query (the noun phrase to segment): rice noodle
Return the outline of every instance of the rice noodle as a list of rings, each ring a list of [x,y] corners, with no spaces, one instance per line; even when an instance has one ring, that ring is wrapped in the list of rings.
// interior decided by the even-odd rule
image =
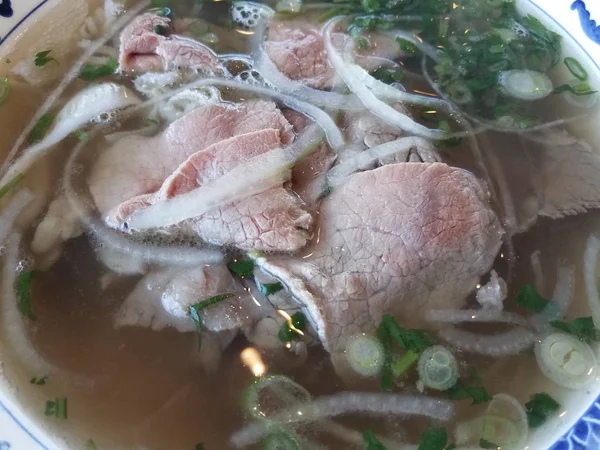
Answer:
[[[537,292],[543,292],[545,284],[544,276],[543,271],[541,264],[540,257],[540,250],[535,250],[537,251],[532,252],[530,256],[530,261],[534,277],[534,282],[535,288]]]
[[[21,189],[11,198],[7,206],[3,208],[0,217],[0,244],[3,244],[11,233],[13,233],[13,226],[16,220],[22,212],[35,197],[33,193],[27,189]]]
[[[284,148],[275,149],[257,156],[239,165],[217,179],[191,191],[152,205],[145,209],[134,212],[128,218],[127,226],[133,230],[141,230],[175,225],[187,219],[200,216],[223,205],[249,197],[281,185],[291,177],[290,169],[295,162],[314,150],[321,141],[321,134],[315,125],[306,130],[304,134],[294,143]]]
[[[598,254],[600,251],[600,240],[594,235],[590,235],[587,241],[584,256],[584,276],[588,302],[590,307],[595,327],[600,329],[600,297],[598,291],[598,279],[597,272]]]
[[[291,79],[281,73],[262,48],[258,48],[255,57],[255,64],[254,68],[272,85],[278,90],[285,94],[294,96],[304,101],[306,101],[314,105],[330,109],[345,110],[361,110],[365,108],[358,98],[354,95],[320,90],[311,88],[300,82]]]
[[[110,39],[140,13],[143,9],[147,8],[150,3],[148,0],[144,0],[136,6],[132,8],[124,15],[117,20],[101,38],[91,43],[84,53],[72,66],[58,86],[48,97],[18,138],[9,153],[1,167],[2,171],[6,171],[7,167],[20,149],[34,127],[38,122],[52,107],[70,84],[74,80],[78,77],[83,66],[96,52],[100,48]]]
[[[449,135],[445,132],[441,130],[432,130],[414,121],[408,116],[397,111],[377,98],[373,92],[368,88],[348,69],[347,64],[335,48],[332,41],[332,29],[339,21],[339,17],[330,21],[325,28],[325,46],[330,63],[351,91],[364,103],[365,107],[384,122],[404,130],[412,134],[431,139],[447,139]]]
[[[530,321],[536,329],[540,330],[549,327],[549,320],[557,320],[562,318],[573,300],[575,277],[575,267],[571,265],[564,267],[558,267],[557,272],[557,278],[553,294],[550,302],[542,312],[531,317]]]
[[[429,310],[425,316],[426,320],[431,322],[448,323],[456,324],[461,323],[486,323],[491,322],[502,323],[506,323],[523,326],[528,326],[527,319],[518,313],[505,312],[501,310],[487,309],[475,309],[473,310]]]
[[[233,434],[230,441],[234,446],[239,447],[247,446],[256,442],[269,432],[269,424],[278,423],[282,425],[316,421],[326,417],[336,416],[351,413],[386,415],[391,414],[395,415],[420,416],[428,417],[445,422],[454,415],[454,408],[452,402],[423,396],[406,395],[383,393],[344,392],[336,394],[316,399],[310,403],[299,404],[270,418],[267,423],[256,422]]]
[[[154,263],[162,265],[194,266],[218,264],[222,262],[224,256],[218,250],[180,246],[157,246],[147,245],[135,242],[125,235],[106,226],[100,219],[89,214],[92,207],[87,205],[76,193],[73,186],[73,174],[77,172],[74,166],[86,144],[81,142],[75,149],[67,162],[64,172],[63,185],[65,195],[74,211],[78,216],[83,224],[102,245],[147,263]]]
[[[347,176],[357,171],[368,169],[376,162],[384,158],[406,152],[415,147],[427,149],[432,149],[431,143],[425,139],[418,137],[406,137],[394,141],[388,142],[383,144],[363,151],[335,166],[328,172],[328,181],[333,186],[339,185]],[[425,161],[429,163],[435,161]]]
[[[445,328],[439,332],[440,338],[459,350],[494,357],[498,357],[517,354],[525,350],[533,345],[535,341],[535,335],[532,331],[520,326],[506,332],[490,335],[474,333],[451,327]]]

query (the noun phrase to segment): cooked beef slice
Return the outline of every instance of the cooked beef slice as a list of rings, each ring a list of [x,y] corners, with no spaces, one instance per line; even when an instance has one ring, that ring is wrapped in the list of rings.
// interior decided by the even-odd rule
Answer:
[[[165,131],[154,137],[133,136],[125,137],[103,152],[99,157],[92,170],[88,182],[97,207],[103,217],[112,217],[115,213],[114,209],[123,202],[140,195],[156,192],[167,178],[190,156],[220,141],[237,135],[268,128],[279,130],[282,143],[287,144],[293,140],[294,134],[291,127],[274,103],[265,101],[249,101],[241,104],[211,104],[197,109],[171,124]]]
[[[464,170],[441,163],[402,163],[386,165],[376,169],[351,175],[345,183],[335,188],[321,204],[318,237],[300,258],[268,256],[258,258],[257,262],[262,269],[281,280],[304,308],[325,348],[331,353],[338,372],[346,373],[344,353],[347,338],[358,333],[373,333],[384,313],[392,314],[406,327],[420,326],[426,309],[457,308],[463,304],[467,295],[475,288],[480,276],[488,272],[501,245],[502,228],[488,203],[488,194],[473,175]]]
[[[312,217],[301,208],[301,203],[298,198],[282,187],[277,187],[233,203],[187,221],[187,225],[204,240],[219,245],[231,245],[243,250],[276,251],[294,251],[304,246],[309,238],[308,231],[312,224]],[[279,129],[266,129],[231,137],[191,156],[164,182],[160,190],[153,194],[137,197],[117,207],[116,224],[125,221],[130,214],[139,209],[190,191],[207,183],[221,176],[246,160],[281,146]]]
[[[211,71],[215,71],[219,66],[219,61],[211,49],[195,40],[171,34],[171,22],[169,18],[159,16],[153,13],[147,13],[141,15],[132,21],[123,31],[121,35],[120,56],[120,69],[124,71],[147,72],[153,72],[182,67]]]

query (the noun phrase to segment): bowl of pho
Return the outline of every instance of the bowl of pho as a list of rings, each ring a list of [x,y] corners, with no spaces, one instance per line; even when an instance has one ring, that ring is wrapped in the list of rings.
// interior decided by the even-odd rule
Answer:
[[[538,0],[214,0],[3,0],[0,5],[0,362],[0,449],[297,450],[596,449],[600,440],[600,130],[600,38],[596,24],[600,11],[591,1],[545,2]]]

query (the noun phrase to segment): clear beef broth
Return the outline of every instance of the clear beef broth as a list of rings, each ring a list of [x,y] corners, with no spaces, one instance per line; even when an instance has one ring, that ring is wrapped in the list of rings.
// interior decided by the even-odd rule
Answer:
[[[46,213],[43,208],[29,226],[23,227],[23,259],[28,267],[45,266],[32,280],[31,303],[36,320],[25,319],[27,334],[37,352],[57,370],[43,386],[16,381],[35,415],[60,434],[73,436],[78,445],[92,439],[97,448],[185,450],[204,444],[203,450],[234,448],[230,436],[252,422],[248,402],[248,389],[258,378],[243,361],[243,350],[257,346],[241,330],[223,352],[219,363],[207,368],[200,359],[198,332],[178,332],[175,325],[157,331],[148,327],[114,326],[122,306],[144,275],[125,275],[111,272],[96,254],[107,244],[91,232],[67,241],[57,260],[47,268],[44,257],[30,257],[34,231]],[[552,297],[559,267],[575,266],[574,299],[563,320],[590,315],[587,305],[582,259],[588,237],[598,229],[600,214],[595,210],[555,220],[536,216],[544,200],[544,155],[552,146],[552,138],[540,133],[546,142],[533,142],[520,128],[513,133],[478,130],[476,137],[462,136],[460,141],[442,141],[430,147],[448,165],[464,169],[474,176],[490,194],[489,205],[511,236],[506,235],[491,268],[509,284],[503,312],[527,316],[532,315],[514,302],[524,284],[534,284],[536,278],[530,257],[539,250],[544,279],[539,294],[548,299]],[[454,426],[485,414],[487,401],[473,407],[468,400],[454,401],[455,415],[447,422],[401,414],[371,415],[353,411],[333,419],[347,428],[341,432],[323,418],[294,426],[276,425],[269,435],[281,432],[299,439],[301,446],[252,443],[247,448],[278,449],[361,448],[362,433],[369,429],[393,442],[416,443],[432,424],[444,426],[452,443]],[[213,49],[219,54],[240,54],[230,58],[219,75],[240,85],[220,87],[221,102],[226,105],[271,99],[253,91],[244,91],[245,85],[273,89],[251,66],[257,44],[253,28],[232,22],[231,2],[196,3],[172,0],[170,6],[175,19],[200,18],[209,24],[185,37],[204,40],[210,31],[220,39]],[[442,325],[420,321],[431,342],[450,348],[456,356],[460,382],[470,386],[484,386],[491,395],[506,393],[524,404],[533,392],[551,391],[560,403],[568,396],[540,374],[532,349],[495,358],[453,348],[436,335]],[[284,375],[306,389],[314,399],[346,392],[380,392],[380,376],[345,378],[337,362],[307,330],[308,353],[305,361],[282,342],[278,349],[259,348],[268,375]],[[135,131],[157,125],[149,134],[161,133],[172,122],[147,108],[133,116],[119,115],[107,125],[93,129],[83,155],[77,159],[72,173],[62,173],[76,139],[61,143],[46,171],[52,179],[45,192],[61,192],[64,176],[72,178],[75,193],[87,202],[95,201],[87,180],[109,144],[94,132],[107,135],[115,131]],[[437,95],[422,74],[420,60],[404,53],[394,58],[379,57],[380,66],[369,70],[372,75],[379,69],[407,70],[400,89],[431,99]],[[263,252],[268,259],[292,253],[309,263],[326,227],[319,203],[305,207],[316,217],[306,244],[293,252]],[[434,129],[446,119],[447,132],[462,132],[465,118],[455,121],[432,107],[412,105],[406,111],[418,123]],[[445,401],[448,395],[430,388],[423,391],[417,371],[412,367],[393,382],[393,393],[427,396]],[[135,241],[144,245],[164,244],[188,250],[202,242],[201,237],[181,238],[173,228],[166,228]],[[551,97],[539,101],[534,113],[541,123],[574,115],[582,109],[563,105]],[[302,17],[278,13],[273,20],[295,23],[316,22],[323,13],[334,13],[334,6],[309,4]],[[511,330],[514,324],[492,322],[457,325],[459,329],[486,336]],[[46,399],[68,397],[68,421],[42,415]],[[360,46],[361,35],[376,39],[379,25],[361,27],[355,41],[362,63],[372,61]],[[474,293],[491,278],[486,270],[476,288],[467,291],[464,308],[482,309]],[[227,264],[241,258],[247,253],[227,243],[222,249]],[[343,113],[332,114],[335,124],[346,137],[354,132]],[[371,147],[362,136],[334,164],[342,164],[356,148]],[[112,80],[134,90],[136,70]],[[274,103],[286,114],[297,104],[281,101],[280,95]],[[323,184],[321,203],[339,187]],[[65,95],[65,100],[73,96],[85,85],[79,80]],[[410,314],[394,317],[400,326],[413,323]],[[196,68],[176,67],[184,76],[194,77]],[[172,32],[158,24],[149,31],[159,35]],[[293,408],[298,404],[275,396],[271,400]],[[173,26],[186,32],[192,29],[185,19]],[[250,287],[254,281],[237,278],[237,286]],[[309,292],[315,296],[328,294],[322,286]],[[518,114],[531,109],[529,104],[516,112],[514,120],[524,119]],[[360,13],[362,7],[349,5],[347,13]],[[303,175],[319,175],[311,165]],[[18,348],[6,351],[18,361]],[[396,361],[408,352],[394,350]],[[35,181],[26,178],[24,184],[35,189]],[[45,376],[25,370],[27,378]],[[332,93],[346,92],[334,83]],[[158,271],[159,265],[150,263],[146,269]],[[285,189],[294,190],[294,182],[286,182]],[[390,139],[400,139],[411,133],[400,133]],[[379,30],[384,36],[389,30],[383,25]],[[353,172],[374,168],[357,166]],[[191,80],[173,82],[182,87]],[[383,167],[390,163],[383,158],[378,159]],[[384,136],[390,130],[372,132]],[[387,78],[386,84],[399,88]],[[405,161],[416,155],[406,153]],[[489,125],[490,117],[481,119]]]

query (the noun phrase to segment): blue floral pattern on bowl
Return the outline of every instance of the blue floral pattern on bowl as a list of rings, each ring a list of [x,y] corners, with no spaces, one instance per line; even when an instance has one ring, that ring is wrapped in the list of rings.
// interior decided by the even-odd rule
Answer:
[[[600,398],[598,398],[573,427],[548,450],[600,450]],[[27,426],[0,400],[0,450],[50,450]],[[0,27],[7,30],[0,37],[0,45],[28,19],[49,0],[40,1],[27,11],[22,10],[15,12],[17,3],[10,0],[0,0],[0,26],[3,20],[9,20],[8,27]],[[581,0],[576,0],[570,4],[570,10],[578,14],[581,28],[587,37],[596,44],[600,44],[600,27],[592,18],[585,1]],[[567,30],[563,28],[565,34],[570,34]],[[553,2],[558,0],[547,0]]]

